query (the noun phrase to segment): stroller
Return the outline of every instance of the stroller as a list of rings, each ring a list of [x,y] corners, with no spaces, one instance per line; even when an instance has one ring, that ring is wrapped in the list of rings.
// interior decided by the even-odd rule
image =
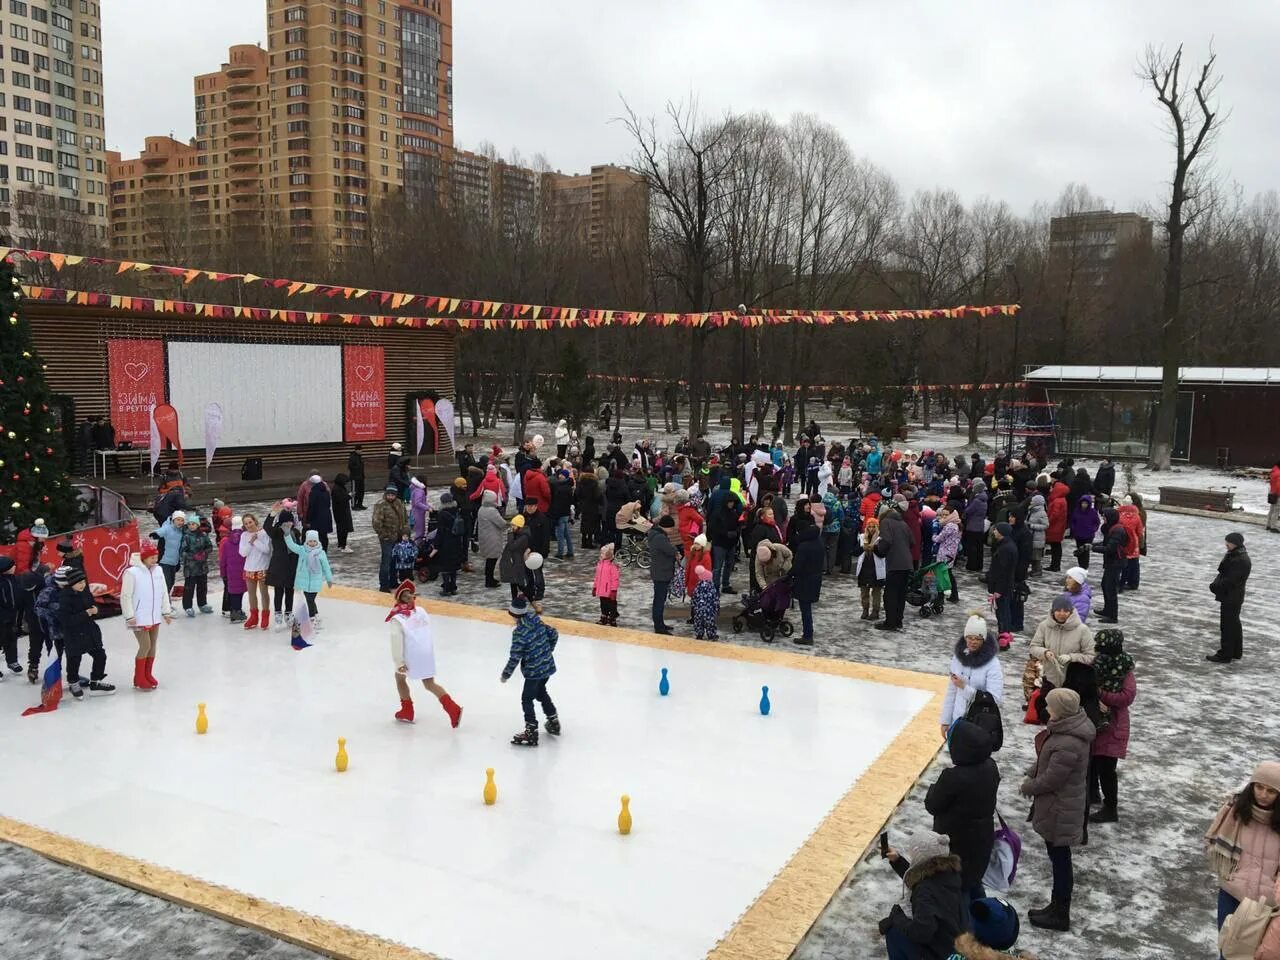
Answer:
[[[913,574],[909,581],[906,599],[908,604],[919,608],[921,617],[928,618],[945,610],[945,598],[951,589],[951,571],[947,561],[938,561],[923,566]]]
[[[757,594],[742,594],[742,610],[732,618],[732,629],[735,634],[743,632],[747,627],[759,631],[761,639],[770,644],[778,632],[784,637],[791,637],[794,628],[785,616],[791,605],[792,589],[792,579],[788,576],[780,578]]]

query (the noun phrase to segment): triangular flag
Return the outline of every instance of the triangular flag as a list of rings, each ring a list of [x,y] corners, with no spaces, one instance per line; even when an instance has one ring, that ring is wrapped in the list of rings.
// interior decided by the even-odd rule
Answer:
[[[300,282],[293,282],[288,285],[288,296],[292,296],[301,290],[304,285]]]
[[[251,283],[257,281],[261,279],[261,277],[250,273],[243,274],[243,282],[247,283]]]
[[[61,271],[66,259],[65,255],[58,253],[53,253],[49,255],[49,260],[57,271]]]
[[[201,275],[201,270],[189,269],[184,272],[184,284],[189,284]]]

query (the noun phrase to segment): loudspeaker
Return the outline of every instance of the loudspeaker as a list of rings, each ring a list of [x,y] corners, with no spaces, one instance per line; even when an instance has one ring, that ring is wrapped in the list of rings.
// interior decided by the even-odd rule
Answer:
[[[258,480],[262,479],[263,458],[259,457],[248,457],[244,462],[241,473],[241,479],[245,481]]]

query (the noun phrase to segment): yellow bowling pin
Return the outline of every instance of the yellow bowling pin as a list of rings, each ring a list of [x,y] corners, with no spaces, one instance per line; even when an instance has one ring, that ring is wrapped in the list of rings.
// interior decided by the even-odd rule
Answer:
[[[483,800],[486,805],[495,805],[497,796],[497,788],[494,779],[494,768],[488,768],[486,771],[486,782],[483,791]]]
[[[343,738],[338,738],[338,749],[335,761],[335,765],[337,772],[345,772],[348,767],[349,760],[345,745],[347,741]]]
[[[632,827],[632,816],[629,809],[630,797],[627,795],[621,795],[621,809],[617,821],[619,833],[623,835],[629,835]]]
[[[206,703],[198,703],[198,713],[196,721],[196,732],[201,735],[206,734],[208,729],[208,720],[206,714]]]

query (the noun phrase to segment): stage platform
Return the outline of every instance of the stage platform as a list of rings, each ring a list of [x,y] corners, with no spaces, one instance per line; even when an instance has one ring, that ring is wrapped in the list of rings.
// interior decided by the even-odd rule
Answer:
[[[939,747],[936,718],[945,678],[841,661],[552,620],[561,632],[551,689],[564,730],[532,750],[508,743],[520,724],[520,675],[501,685],[512,620],[504,613],[428,601],[436,635],[438,679],[466,710],[458,730],[419,685],[416,725],[399,724],[382,594],[339,588],[319,598],[324,627],[310,650],[292,651],[286,631],[246,632],[211,614],[163,628],[153,694],[129,688],[134,642],[119,619],[103,624],[116,696],[63,703],[54,714],[18,717],[39,695],[22,677],[0,684],[0,728],[7,744],[0,838],[104,876],[339,957],[564,960],[784,959],[790,954]],[[622,837],[616,824],[621,794],[631,796],[634,832]],[[496,770],[497,803],[486,807],[482,792],[487,767]],[[342,774],[333,768],[338,737],[345,738],[351,766]],[[207,703],[208,734],[195,734],[197,703]],[[759,712],[762,685],[769,685],[771,713]],[[669,670],[670,695],[658,694],[661,668]]]

